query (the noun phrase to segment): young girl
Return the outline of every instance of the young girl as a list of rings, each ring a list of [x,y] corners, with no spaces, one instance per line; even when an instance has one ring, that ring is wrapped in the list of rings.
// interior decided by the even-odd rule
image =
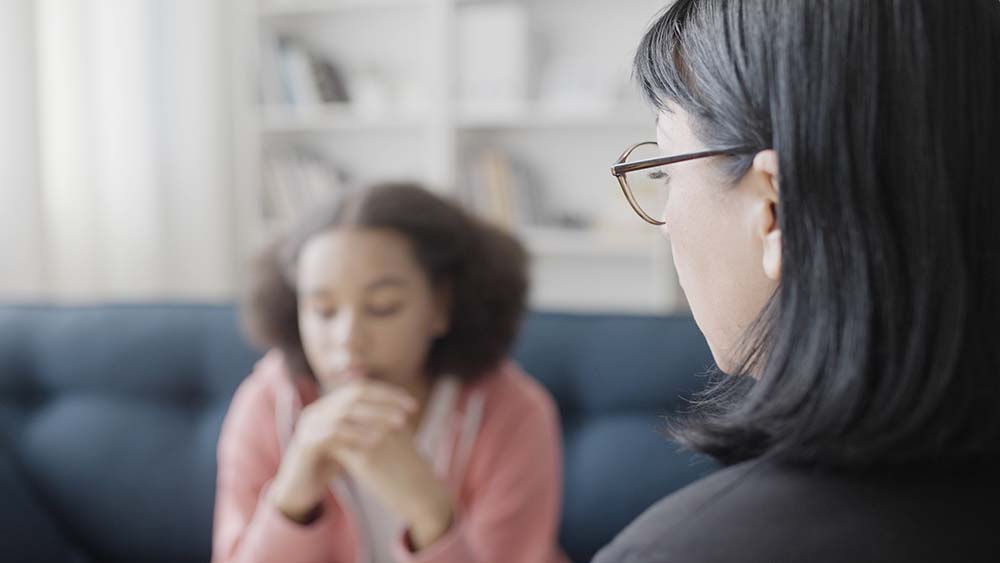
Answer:
[[[258,256],[244,314],[252,337],[270,349],[235,395],[220,435],[213,561],[309,561],[544,562],[564,560],[556,542],[561,503],[561,444],[557,412],[549,394],[506,358],[523,311],[527,286],[525,251],[512,237],[471,217],[456,206],[414,185],[378,185],[317,210],[290,235]]]

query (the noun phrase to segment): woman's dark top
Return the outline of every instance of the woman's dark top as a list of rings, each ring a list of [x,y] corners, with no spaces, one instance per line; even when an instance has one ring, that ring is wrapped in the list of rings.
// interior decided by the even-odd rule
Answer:
[[[726,468],[669,496],[650,508],[595,557],[596,563],[647,562],[713,563],[718,562],[952,562],[1000,562],[1000,459],[973,462],[900,465],[854,472],[831,472],[781,466],[772,462],[752,461]]]

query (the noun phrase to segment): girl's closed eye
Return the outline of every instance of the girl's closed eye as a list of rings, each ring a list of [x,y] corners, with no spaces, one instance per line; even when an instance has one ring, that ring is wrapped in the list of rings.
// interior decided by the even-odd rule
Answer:
[[[398,300],[393,300],[391,301],[376,302],[370,303],[366,306],[366,312],[375,317],[390,317],[400,312],[403,307],[403,303]]]

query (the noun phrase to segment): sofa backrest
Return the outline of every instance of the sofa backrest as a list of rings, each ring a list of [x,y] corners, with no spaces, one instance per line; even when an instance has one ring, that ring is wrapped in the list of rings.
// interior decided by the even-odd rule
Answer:
[[[523,366],[549,389],[558,402],[564,430],[564,507],[560,541],[573,561],[588,561],[624,527],[658,499],[717,469],[711,461],[681,450],[664,436],[665,418],[691,406],[688,399],[705,385],[702,375],[712,364],[711,353],[691,317],[658,317],[591,315],[537,314],[528,319],[515,354]]]
[[[215,475],[215,442],[230,398],[239,382],[249,373],[257,354],[244,343],[238,331],[232,306],[138,305],[72,308],[17,307],[0,309],[0,429],[31,492],[63,535],[44,544],[61,540],[66,549],[97,561],[111,560],[206,561],[210,546]],[[31,537],[28,529],[16,536]],[[0,505],[0,511],[14,508]]]
[[[232,394],[259,355],[242,340],[233,306],[148,304],[89,307],[0,307],[0,499],[0,529],[12,542],[0,541],[0,554],[22,553],[34,560],[81,560],[206,561],[209,555],[215,479],[215,442]],[[560,542],[574,560],[587,560],[628,522],[663,495],[714,469],[712,465],[679,450],[663,438],[659,416],[684,407],[682,396],[691,394],[703,383],[696,375],[710,365],[710,354],[691,319],[535,313],[528,318],[514,356],[555,395],[563,417],[565,446],[565,504]]]

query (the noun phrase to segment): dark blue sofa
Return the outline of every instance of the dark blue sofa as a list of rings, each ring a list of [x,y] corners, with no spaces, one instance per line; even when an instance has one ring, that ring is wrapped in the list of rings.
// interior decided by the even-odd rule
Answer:
[[[209,559],[215,473],[215,441],[231,395],[259,355],[242,340],[232,306],[154,304],[92,307],[0,307],[0,553],[0,561],[205,561]],[[515,357],[556,396],[563,419],[565,439],[565,507],[560,541],[575,562],[587,560],[628,522],[658,498],[715,469],[711,463],[681,451],[662,437],[659,416],[683,407],[684,400],[704,382],[698,375],[711,365],[710,353],[691,319],[535,313],[527,320]]]

